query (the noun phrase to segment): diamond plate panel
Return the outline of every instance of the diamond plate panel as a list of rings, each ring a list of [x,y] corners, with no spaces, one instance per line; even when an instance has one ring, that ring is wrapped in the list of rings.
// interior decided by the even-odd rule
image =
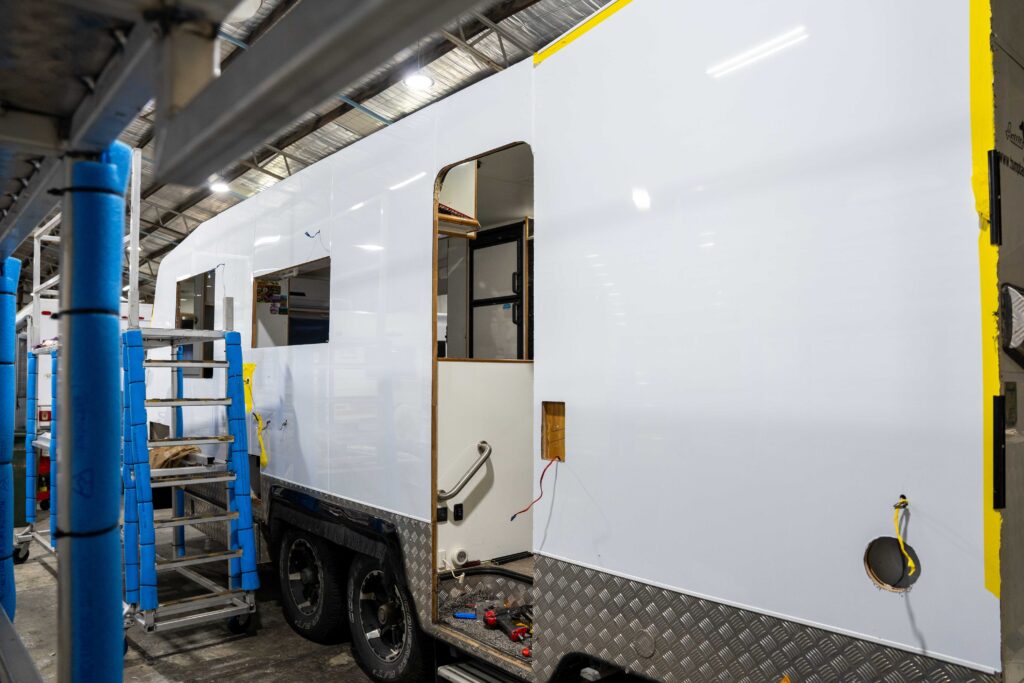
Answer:
[[[581,651],[659,681],[686,682],[752,683],[777,682],[787,675],[796,683],[896,683],[996,683],[1000,678],[923,656],[670,591],[543,556],[536,557],[535,586],[538,601],[535,610],[535,679],[549,680],[562,654]]]

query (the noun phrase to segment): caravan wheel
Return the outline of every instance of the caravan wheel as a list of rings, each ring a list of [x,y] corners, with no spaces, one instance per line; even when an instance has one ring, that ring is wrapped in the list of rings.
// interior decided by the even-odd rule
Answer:
[[[323,539],[295,529],[288,529],[283,536],[279,551],[278,564],[282,606],[286,620],[295,631],[304,637],[317,643],[330,644],[340,642],[344,635],[344,616],[343,567],[337,549]]]
[[[427,680],[421,638],[413,613],[413,603],[406,591],[397,585],[387,585],[384,571],[379,561],[363,556],[358,556],[353,559],[348,578],[348,617],[352,638],[353,653],[363,670],[374,680],[383,683],[412,683]]]

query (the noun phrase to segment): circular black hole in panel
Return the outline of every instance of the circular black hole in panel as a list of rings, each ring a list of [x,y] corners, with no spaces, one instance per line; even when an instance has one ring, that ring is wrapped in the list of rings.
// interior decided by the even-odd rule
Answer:
[[[865,552],[864,559],[865,568],[872,581],[878,586],[886,590],[897,592],[907,591],[919,578],[922,572],[922,564],[913,547],[908,544],[904,544],[907,553],[913,560],[916,568],[912,576],[906,558],[901,551],[898,540],[893,537],[879,537],[870,542]]]

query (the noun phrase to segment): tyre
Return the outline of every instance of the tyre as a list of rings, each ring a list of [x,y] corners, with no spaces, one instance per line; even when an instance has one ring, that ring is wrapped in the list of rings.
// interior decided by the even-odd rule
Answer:
[[[50,508],[50,503],[49,499],[45,499],[39,503],[39,506],[42,511],[48,511]]]
[[[413,602],[405,590],[397,585],[386,585],[385,573],[379,561],[358,554],[351,563],[347,585],[349,629],[351,633],[353,654],[362,668],[372,679],[381,683],[416,683],[429,680],[425,666],[424,645],[413,612]]]
[[[283,535],[279,548],[278,565],[282,607],[286,621],[298,633],[309,640],[324,644],[333,644],[341,641],[345,633],[344,567],[338,550],[323,539],[290,527]]]
[[[30,556],[30,547],[27,545],[17,546],[13,555],[13,563],[16,565],[20,565],[26,562]]]

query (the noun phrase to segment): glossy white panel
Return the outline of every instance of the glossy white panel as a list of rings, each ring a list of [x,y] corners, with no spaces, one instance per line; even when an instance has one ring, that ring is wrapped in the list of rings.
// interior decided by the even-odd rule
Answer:
[[[253,390],[256,407],[271,423],[265,433],[270,461],[267,473],[316,489],[425,520],[431,517],[431,449],[433,222],[434,181],[441,167],[529,137],[532,67],[525,62],[372,135],[206,222],[165,258],[160,267],[155,324],[171,328],[174,323],[174,281],[225,264],[218,269],[217,323],[223,320],[222,299],[225,292],[235,298],[234,325],[241,332],[246,359],[257,364]],[[329,344],[251,349],[252,278],[331,254],[331,315]],[[213,414],[186,419],[186,429],[194,432],[224,429]],[[222,380],[186,380],[186,396],[209,395]],[[162,379],[150,388],[150,396],[169,396],[170,382]],[[150,418],[166,421],[170,418],[153,410]]]
[[[999,604],[982,583],[982,406],[975,214],[969,179],[967,6],[953,1],[825,3],[796,0],[703,3],[645,0],[630,5],[536,68],[536,399],[566,401],[567,454],[535,516],[535,539],[542,552],[667,586],[982,667],[999,669]],[[910,595],[898,596],[873,588],[862,567],[863,549],[873,537],[892,534],[892,504],[902,492],[912,500],[909,539],[922,558],[922,576]],[[801,26],[807,37],[716,78],[707,70]]]

